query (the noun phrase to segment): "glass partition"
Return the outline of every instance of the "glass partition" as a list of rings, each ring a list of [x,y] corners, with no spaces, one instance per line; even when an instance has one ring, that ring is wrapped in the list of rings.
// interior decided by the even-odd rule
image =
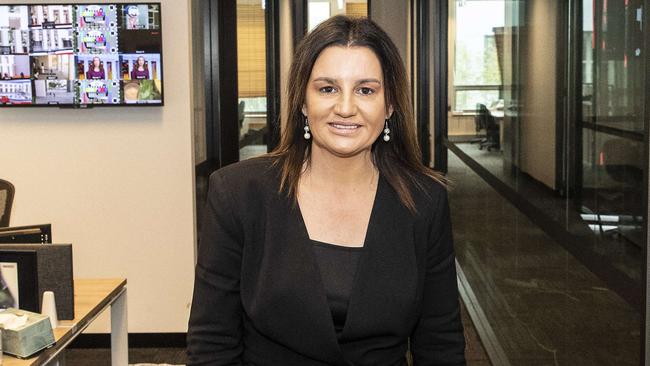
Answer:
[[[585,365],[641,365],[641,334],[645,295],[644,289],[648,186],[646,179],[647,126],[644,103],[650,92],[645,84],[645,39],[649,31],[642,29],[643,1],[574,0],[569,2],[540,0],[450,0],[450,78],[449,147],[459,160],[483,177],[550,237],[554,245],[543,245],[520,228],[524,218],[503,217],[496,227],[484,227],[487,233],[514,228],[494,245],[485,233],[485,241],[461,239],[457,244],[459,261],[494,332],[511,364],[534,364],[541,359],[550,364]],[[500,215],[502,211],[486,203],[485,215]],[[615,346],[600,339],[616,339]]]

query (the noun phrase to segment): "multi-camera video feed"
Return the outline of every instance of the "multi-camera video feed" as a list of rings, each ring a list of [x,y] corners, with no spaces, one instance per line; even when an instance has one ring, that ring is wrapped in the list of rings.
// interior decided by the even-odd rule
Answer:
[[[74,36],[72,12],[72,5],[33,5],[28,7],[29,11],[30,51],[30,55],[68,54],[73,52],[73,42]]]
[[[29,62],[30,60],[29,56],[21,55],[0,55],[0,79],[3,80],[28,79],[31,77],[30,64]]]
[[[76,56],[76,60],[77,80],[120,80],[120,56],[117,54],[110,54],[106,55],[82,55]]]
[[[162,96],[162,89],[160,73],[160,54],[130,54],[120,56],[124,95],[124,102],[128,104],[139,103],[160,103]]]
[[[70,104],[74,103],[75,91],[75,81],[67,80],[36,80],[34,82],[35,104]]]
[[[28,6],[0,6],[0,55],[29,55],[29,47],[30,43],[29,32],[30,30],[29,25]]]
[[[33,79],[42,80],[74,80],[74,56],[71,54],[52,54],[45,56],[37,56],[31,57],[32,63],[32,73]]]
[[[117,29],[118,24],[117,15],[117,11],[118,5],[113,4],[109,5],[101,5],[95,4],[83,7],[77,11],[77,24],[79,28],[90,29]]]
[[[98,4],[0,5],[0,106],[24,104],[39,105],[77,105],[92,104],[123,105],[140,104],[163,105],[162,49],[160,3],[139,4],[135,3],[104,3]]]
[[[111,81],[109,80],[83,80],[78,83],[77,100],[83,104],[119,104],[121,100],[121,93],[120,82],[116,80]]]
[[[160,5],[150,4],[143,5],[133,4],[123,4],[120,8],[121,17],[123,29],[130,30],[160,30],[160,10],[159,12]]]
[[[0,80],[0,104],[32,104],[32,82],[29,80]]]

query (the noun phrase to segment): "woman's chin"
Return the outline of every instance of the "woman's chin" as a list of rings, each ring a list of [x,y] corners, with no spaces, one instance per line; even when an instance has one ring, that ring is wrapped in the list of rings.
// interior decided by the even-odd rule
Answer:
[[[323,152],[339,157],[352,157],[357,155],[365,151],[370,151],[372,145],[366,146],[362,143],[353,139],[343,139],[337,138],[332,141],[328,141],[323,144],[319,144]]]

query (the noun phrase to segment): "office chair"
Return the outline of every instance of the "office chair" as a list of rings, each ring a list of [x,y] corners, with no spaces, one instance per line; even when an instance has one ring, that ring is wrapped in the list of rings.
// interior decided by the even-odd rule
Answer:
[[[478,103],[477,106],[477,113],[475,119],[475,123],[477,134],[484,129],[486,132],[485,137],[477,139],[471,141],[471,143],[479,143],[479,149],[487,148],[488,151],[492,151],[492,147],[498,150],[500,149],[500,144],[499,127],[495,119],[491,114],[485,104]]]
[[[485,111],[487,111],[487,107],[483,104],[478,103],[476,109],[476,114],[474,119],[476,135],[478,137],[469,141],[473,144],[478,143],[480,144],[486,141],[486,136],[479,133],[483,130],[486,130],[486,115]]]
[[[0,179],[0,227],[7,227],[9,226],[11,210],[14,196],[15,192],[15,188],[10,182]]]
[[[643,180],[643,169],[641,165],[643,158],[642,144],[634,144],[624,138],[613,138],[606,140],[603,144],[599,154],[599,160],[607,175],[613,181],[606,186],[599,187],[596,191],[600,211],[612,215],[619,216],[619,222],[613,225],[617,227],[603,232],[610,235],[634,236],[633,231],[642,232],[643,221],[636,219],[643,215],[643,203],[642,190],[640,186]]]
[[[485,117],[485,121],[486,137],[485,141],[480,143],[479,149],[487,148],[488,151],[492,151],[492,148],[496,149],[497,151],[500,150],[500,134],[499,127],[494,117],[484,105],[480,105],[485,109],[481,112]]]
[[[245,100],[244,102],[243,100],[239,102],[238,107],[238,117],[239,129],[241,130],[242,126],[243,128],[243,124],[245,117]]]
[[[627,140],[620,138],[612,138],[603,143],[600,156],[608,176],[618,183],[621,183],[623,187],[638,187],[643,180],[643,170],[640,164],[643,160],[643,153],[640,148],[640,144],[632,144]]]

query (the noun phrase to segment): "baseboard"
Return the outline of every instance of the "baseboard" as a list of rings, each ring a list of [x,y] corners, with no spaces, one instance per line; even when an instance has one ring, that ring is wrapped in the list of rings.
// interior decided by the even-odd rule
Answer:
[[[186,348],[186,333],[128,333],[128,342],[129,348]],[[79,335],[70,345],[69,348],[110,348],[110,333],[87,333]]]

